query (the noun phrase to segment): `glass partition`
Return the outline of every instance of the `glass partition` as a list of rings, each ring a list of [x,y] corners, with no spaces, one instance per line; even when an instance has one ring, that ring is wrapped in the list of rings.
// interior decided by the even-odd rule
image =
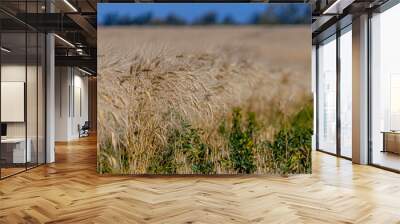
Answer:
[[[0,12],[0,45],[1,49],[0,66],[0,91],[1,95],[0,100],[1,141],[0,148],[0,177],[1,179],[37,166],[37,165],[45,163],[45,67],[46,54],[45,49],[46,40],[44,34],[7,14]],[[43,1],[15,1],[6,3],[2,1],[0,7],[7,7],[7,9],[14,9],[19,13],[29,12],[30,13],[39,13],[43,11]]]
[[[27,96],[26,100],[27,108],[26,106],[27,116],[27,148],[30,152],[30,159],[27,164],[28,169],[37,165],[38,155],[38,140],[37,142],[38,122],[37,118],[38,116],[38,101],[37,103],[38,93],[37,83],[38,75],[38,47],[37,49],[38,41],[38,36],[36,32],[30,32],[30,30],[27,34],[27,83]]]
[[[336,68],[336,37],[335,35],[319,45],[318,50],[318,149],[327,152],[336,154],[336,117],[336,81],[337,77]]]
[[[340,151],[341,155],[348,158],[352,158],[352,37],[351,26],[348,27],[341,31],[341,35],[339,39],[340,43],[340,103]]]
[[[38,62],[37,67],[38,71],[37,76],[37,116],[37,144],[38,152],[37,161],[39,165],[45,163],[46,158],[46,154],[45,147],[46,149],[45,140],[45,104],[46,95],[45,86],[46,88],[45,80],[46,82],[45,75],[46,56],[45,47],[46,41],[44,33],[38,33]]]
[[[31,151],[31,155],[30,162],[27,163],[27,169],[37,166],[38,149],[37,144],[37,102],[37,82],[38,70],[37,66],[38,62],[38,34],[35,30],[26,28],[27,36],[27,96],[26,100],[27,108],[26,106],[27,114],[27,142],[28,146],[26,149]],[[38,5],[37,1],[27,1],[27,6],[25,11],[28,13],[38,13]],[[32,21],[38,17],[34,17],[31,21],[35,23],[37,21]]]
[[[397,29],[400,18],[400,5],[397,5],[379,14],[374,15],[371,19],[371,32],[372,36],[371,63],[372,68],[371,75],[371,93],[370,110],[371,129],[370,131],[372,143],[371,154],[371,162],[376,165],[396,170],[400,170],[400,80],[400,65],[399,61],[400,43],[400,34]]]
[[[2,49],[1,64],[1,105],[0,109],[1,113],[1,151],[2,167],[1,174],[3,178],[25,170],[27,162],[31,162],[31,152],[26,140],[26,104],[26,77],[27,71],[26,62],[27,58],[26,45],[26,32],[4,33],[1,34],[1,45]]]

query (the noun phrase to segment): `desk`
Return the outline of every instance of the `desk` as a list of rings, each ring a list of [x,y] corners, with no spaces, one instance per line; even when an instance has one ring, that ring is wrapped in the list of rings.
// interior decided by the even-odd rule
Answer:
[[[25,138],[4,138],[6,139],[1,139],[2,151],[2,159],[6,159],[6,163],[12,163],[17,164],[22,163],[31,162],[31,148],[32,142],[30,138],[29,137],[25,143]],[[25,152],[25,146],[26,142],[28,143],[26,149],[27,149]]]
[[[398,154],[400,154],[400,132],[398,131],[385,131],[387,132],[382,132],[383,134],[383,152],[390,152]]]

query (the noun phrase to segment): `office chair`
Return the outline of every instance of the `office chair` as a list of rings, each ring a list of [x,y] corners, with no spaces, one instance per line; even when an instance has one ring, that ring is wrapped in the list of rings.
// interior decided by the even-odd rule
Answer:
[[[78,126],[79,132],[79,138],[84,137],[90,136],[89,135],[89,130],[90,128],[89,121],[85,121],[84,125],[81,128],[79,124]]]

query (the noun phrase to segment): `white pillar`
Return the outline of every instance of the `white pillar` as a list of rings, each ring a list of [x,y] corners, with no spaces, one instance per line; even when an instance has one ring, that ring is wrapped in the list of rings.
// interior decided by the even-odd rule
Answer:
[[[47,50],[46,55],[47,68],[46,75],[47,73],[46,80],[46,111],[46,144],[47,148],[46,149],[46,163],[50,163],[55,162],[55,147],[54,143],[55,123],[55,43],[53,34],[47,34],[46,39]]]
[[[72,76],[71,67],[61,66],[55,67],[55,87],[56,85],[55,92],[55,141],[68,141],[72,139],[70,135],[71,131],[71,108],[70,103],[72,103],[71,91],[72,85],[71,87],[73,77]]]
[[[353,77],[352,82],[352,93],[353,97],[352,102],[352,162],[359,164],[368,164],[368,15],[362,15],[353,19],[352,28],[352,68]]]

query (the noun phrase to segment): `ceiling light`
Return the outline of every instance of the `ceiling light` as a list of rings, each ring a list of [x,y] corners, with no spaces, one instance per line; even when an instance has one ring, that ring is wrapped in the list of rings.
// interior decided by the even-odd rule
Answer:
[[[78,12],[78,10],[67,0],[63,0],[65,4],[67,4],[74,12]]]
[[[336,8],[340,0],[337,0],[323,12],[323,14],[327,14],[331,13],[332,8],[333,9],[337,9]]]
[[[327,15],[332,14],[336,14],[336,15],[344,13],[343,12],[343,10],[353,3],[356,0],[337,0],[332,4],[321,14]]]
[[[79,70],[84,73],[90,76],[93,75],[93,74],[85,70],[78,67],[78,71]]]
[[[53,35],[68,45],[73,48],[75,48],[75,45],[74,45],[70,42],[60,36],[56,34]]]
[[[10,53],[12,51],[4,47],[1,47],[1,49],[0,47],[1,51],[3,51],[7,53]]]
[[[83,49],[79,48],[77,48],[76,51],[78,54],[79,55],[83,55],[84,54]]]

